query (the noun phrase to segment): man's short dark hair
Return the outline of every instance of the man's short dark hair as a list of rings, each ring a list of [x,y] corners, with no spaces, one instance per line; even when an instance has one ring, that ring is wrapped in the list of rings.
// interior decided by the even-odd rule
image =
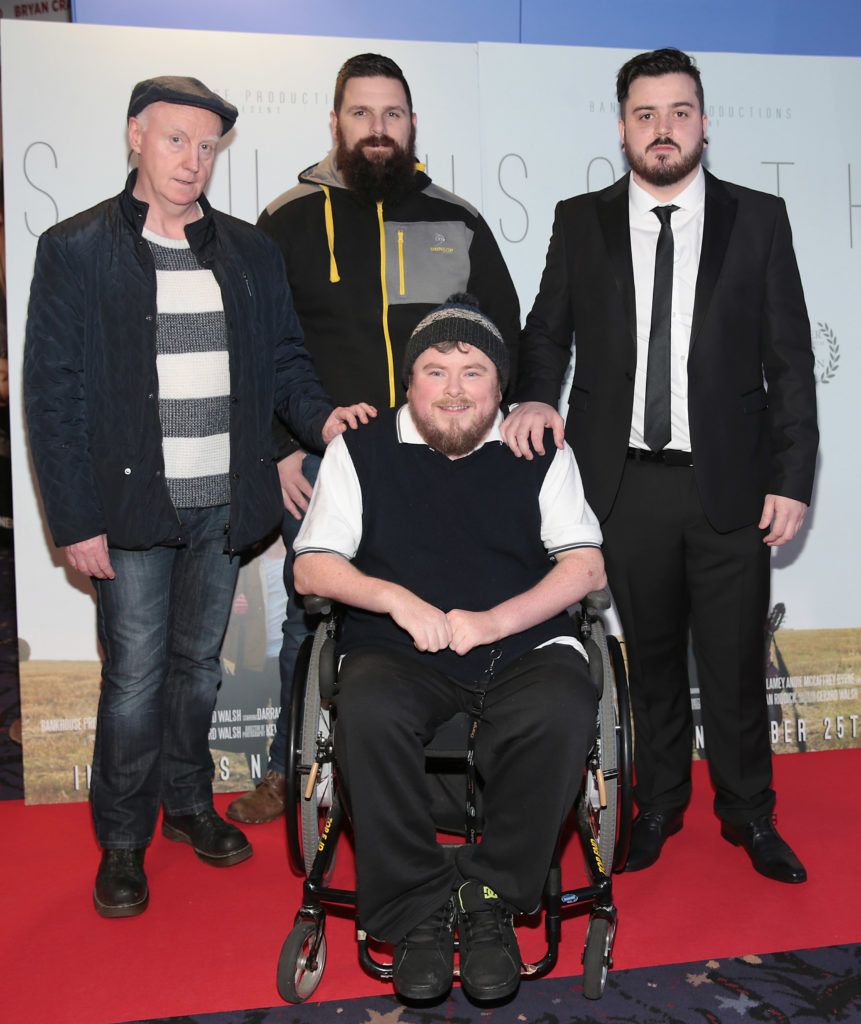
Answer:
[[[693,58],[676,48],[662,48],[637,55],[625,63],[620,69],[617,75],[617,99],[620,107],[619,114],[623,116],[625,104],[633,81],[642,76],[655,77],[676,73],[688,74],[694,81],[696,94],[700,104],[700,113],[704,113],[704,96],[700,72]]]
[[[339,72],[335,83],[333,109],[338,115],[343,99],[343,94],[347,83],[351,78],[370,77],[384,77],[398,80],[403,86],[407,101],[408,111],[412,115],[412,104],[410,88],[400,67],[392,60],[384,55],[369,53],[352,56],[344,63]]]

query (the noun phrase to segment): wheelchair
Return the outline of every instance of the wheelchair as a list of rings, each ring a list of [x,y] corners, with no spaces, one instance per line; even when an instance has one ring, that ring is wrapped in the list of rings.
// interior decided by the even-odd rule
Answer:
[[[587,759],[582,784],[573,812],[590,883],[577,889],[562,889],[559,839],[544,889],[543,904],[547,949],[540,961],[521,965],[522,978],[546,976],[557,963],[563,909],[589,907],[589,921],[582,960],[584,996],[592,1000],[602,996],[611,962],[617,915],[612,896],[612,873],[623,869],[628,853],[632,815],[632,729],[625,664],[618,640],[605,632],[601,614],[611,604],[607,591],[589,593],[574,616],[575,631],[586,649],[591,677],[600,696],[594,745]],[[338,837],[349,824],[348,810],[338,789],[332,728],[336,713],[335,613],[331,602],[314,597],[305,599],[307,612],[321,617],[315,633],[306,638],[297,658],[291,702],[286,771],[286,817],[289,859],[295,871],[304,876],[302,905],[282,946],[277,968],[277,989],[287,1003],[302,1003],[314,994],[326,965],[325,905],[356,907],[356,892],[330,887]],[[481,829],[481,794],[467,746],[472,718],[463,712],[442,725],[426,749],[426,768],[433,795],[433,811],[438,833],[458,835],[473,843]],[[356,926],[360,966],[379,980],[392,979],[392,965],[375,958],[366,932]]]

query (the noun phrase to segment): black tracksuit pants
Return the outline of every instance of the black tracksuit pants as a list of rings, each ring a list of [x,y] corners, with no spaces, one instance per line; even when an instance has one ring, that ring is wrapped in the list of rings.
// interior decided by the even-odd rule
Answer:
[[[446,902],[453,888],[463,879],[476,879],[489,886],[516,911],[530,912],[537,908],[560,830],[578,792],[586,757],[595,739],[597,696],[585,659],[572,647],[556,644],[532,651],[497,673],[489,686],[476,739],[476,765],[483,783],[485,829],[480,844],[459,847],[454,865],[437,843],[426,776],[424,747],[438,726],[460,711],[470,711],[475,693],[435,670],[431,657],[421,660],[393,650],[365,648],[347,654],[340,669],[335,749],[339,772],[347,784],[356,841],[359,926],[381,941],[394,943]]]

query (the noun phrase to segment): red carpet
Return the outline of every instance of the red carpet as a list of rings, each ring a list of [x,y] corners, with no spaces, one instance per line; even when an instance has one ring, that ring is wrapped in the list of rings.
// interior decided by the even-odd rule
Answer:
[[[300,900],[301,884],[288,868],[282,822],[249,828],[256,856],[230,869],[212,869],[197,860],[188,847],[157,837],[145,861],[151,889],[150,908],[140,918],[102,921],[92,909],[91,889],[98,858],[86,804],[25,808],[18,800],[0,803],[3,842],[0,857],[2,932],[0,951],[2,1019],[13,1024],[108,1024],[135,1019],[279,1004],[274,975],[277,956]],[[720,839],[704,765],[695,764],[695,797],[681,833],[669,841],[660,862],[646,872],[615,877],[619,916],[615,967],[626,968],[861,941],[861,890],[854,880],[854,857],[861,844],[861,819],[851,797],[861,773],[861,750],[779,756],[775,761],[779,824],[807,866],[811,881],[795,888],[774,883],[754,873],[744,853]],[[356,961],[352,921],[329,916],[327,930],[329,961],[316,1000],[385,993],[388,988],[361,973]],[[566,919],[557,976],[579,974],[585,917]],[[567,850],[565,884],[576,884],[583,871],[576,845]],[[535,952],[543,937],[542,929],[520,929],[524,955]],[[347,849],[341,848],[335,882],[349,883],[351,864]]]

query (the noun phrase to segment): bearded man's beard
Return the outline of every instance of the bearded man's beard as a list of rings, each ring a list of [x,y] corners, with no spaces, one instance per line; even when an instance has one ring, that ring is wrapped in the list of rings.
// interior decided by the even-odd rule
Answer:
[[[497,416],[498,408],[492,407],[484,417],[467,427],[454,423],[447,429],[438,426],[434,420],[419,414],[410,402],[410,410],[417,429],[422,438],[430,447],[448,457],[459,458],[467,455],[477,448],[489,433]]]
[[[409,192],[414,184],[416,159],[415,152],[415,127],[412,126],[406,148],[387,136],[368,136],[358,141],[352,149],[348,149],[339,133],[336,151],[336,156],[338,167],[348,188],[371,201],[395,201]],[[389,156],[365,155],[365,148],[389,151]]]
[[[688,153],[682,153],[679,148],[680,157],[673,163],[671,155],[661,158],[657,164],[647,163],[648,150],[657,145],[678,145],[668,138],[659,138],[650,143],[643,155],[631,151],[626,139],[624,146],[624,151],[630,167],[642,180],[656,187],[672,186],[682,180],[695,169],[701,161],[704,148],[703,137]]]

